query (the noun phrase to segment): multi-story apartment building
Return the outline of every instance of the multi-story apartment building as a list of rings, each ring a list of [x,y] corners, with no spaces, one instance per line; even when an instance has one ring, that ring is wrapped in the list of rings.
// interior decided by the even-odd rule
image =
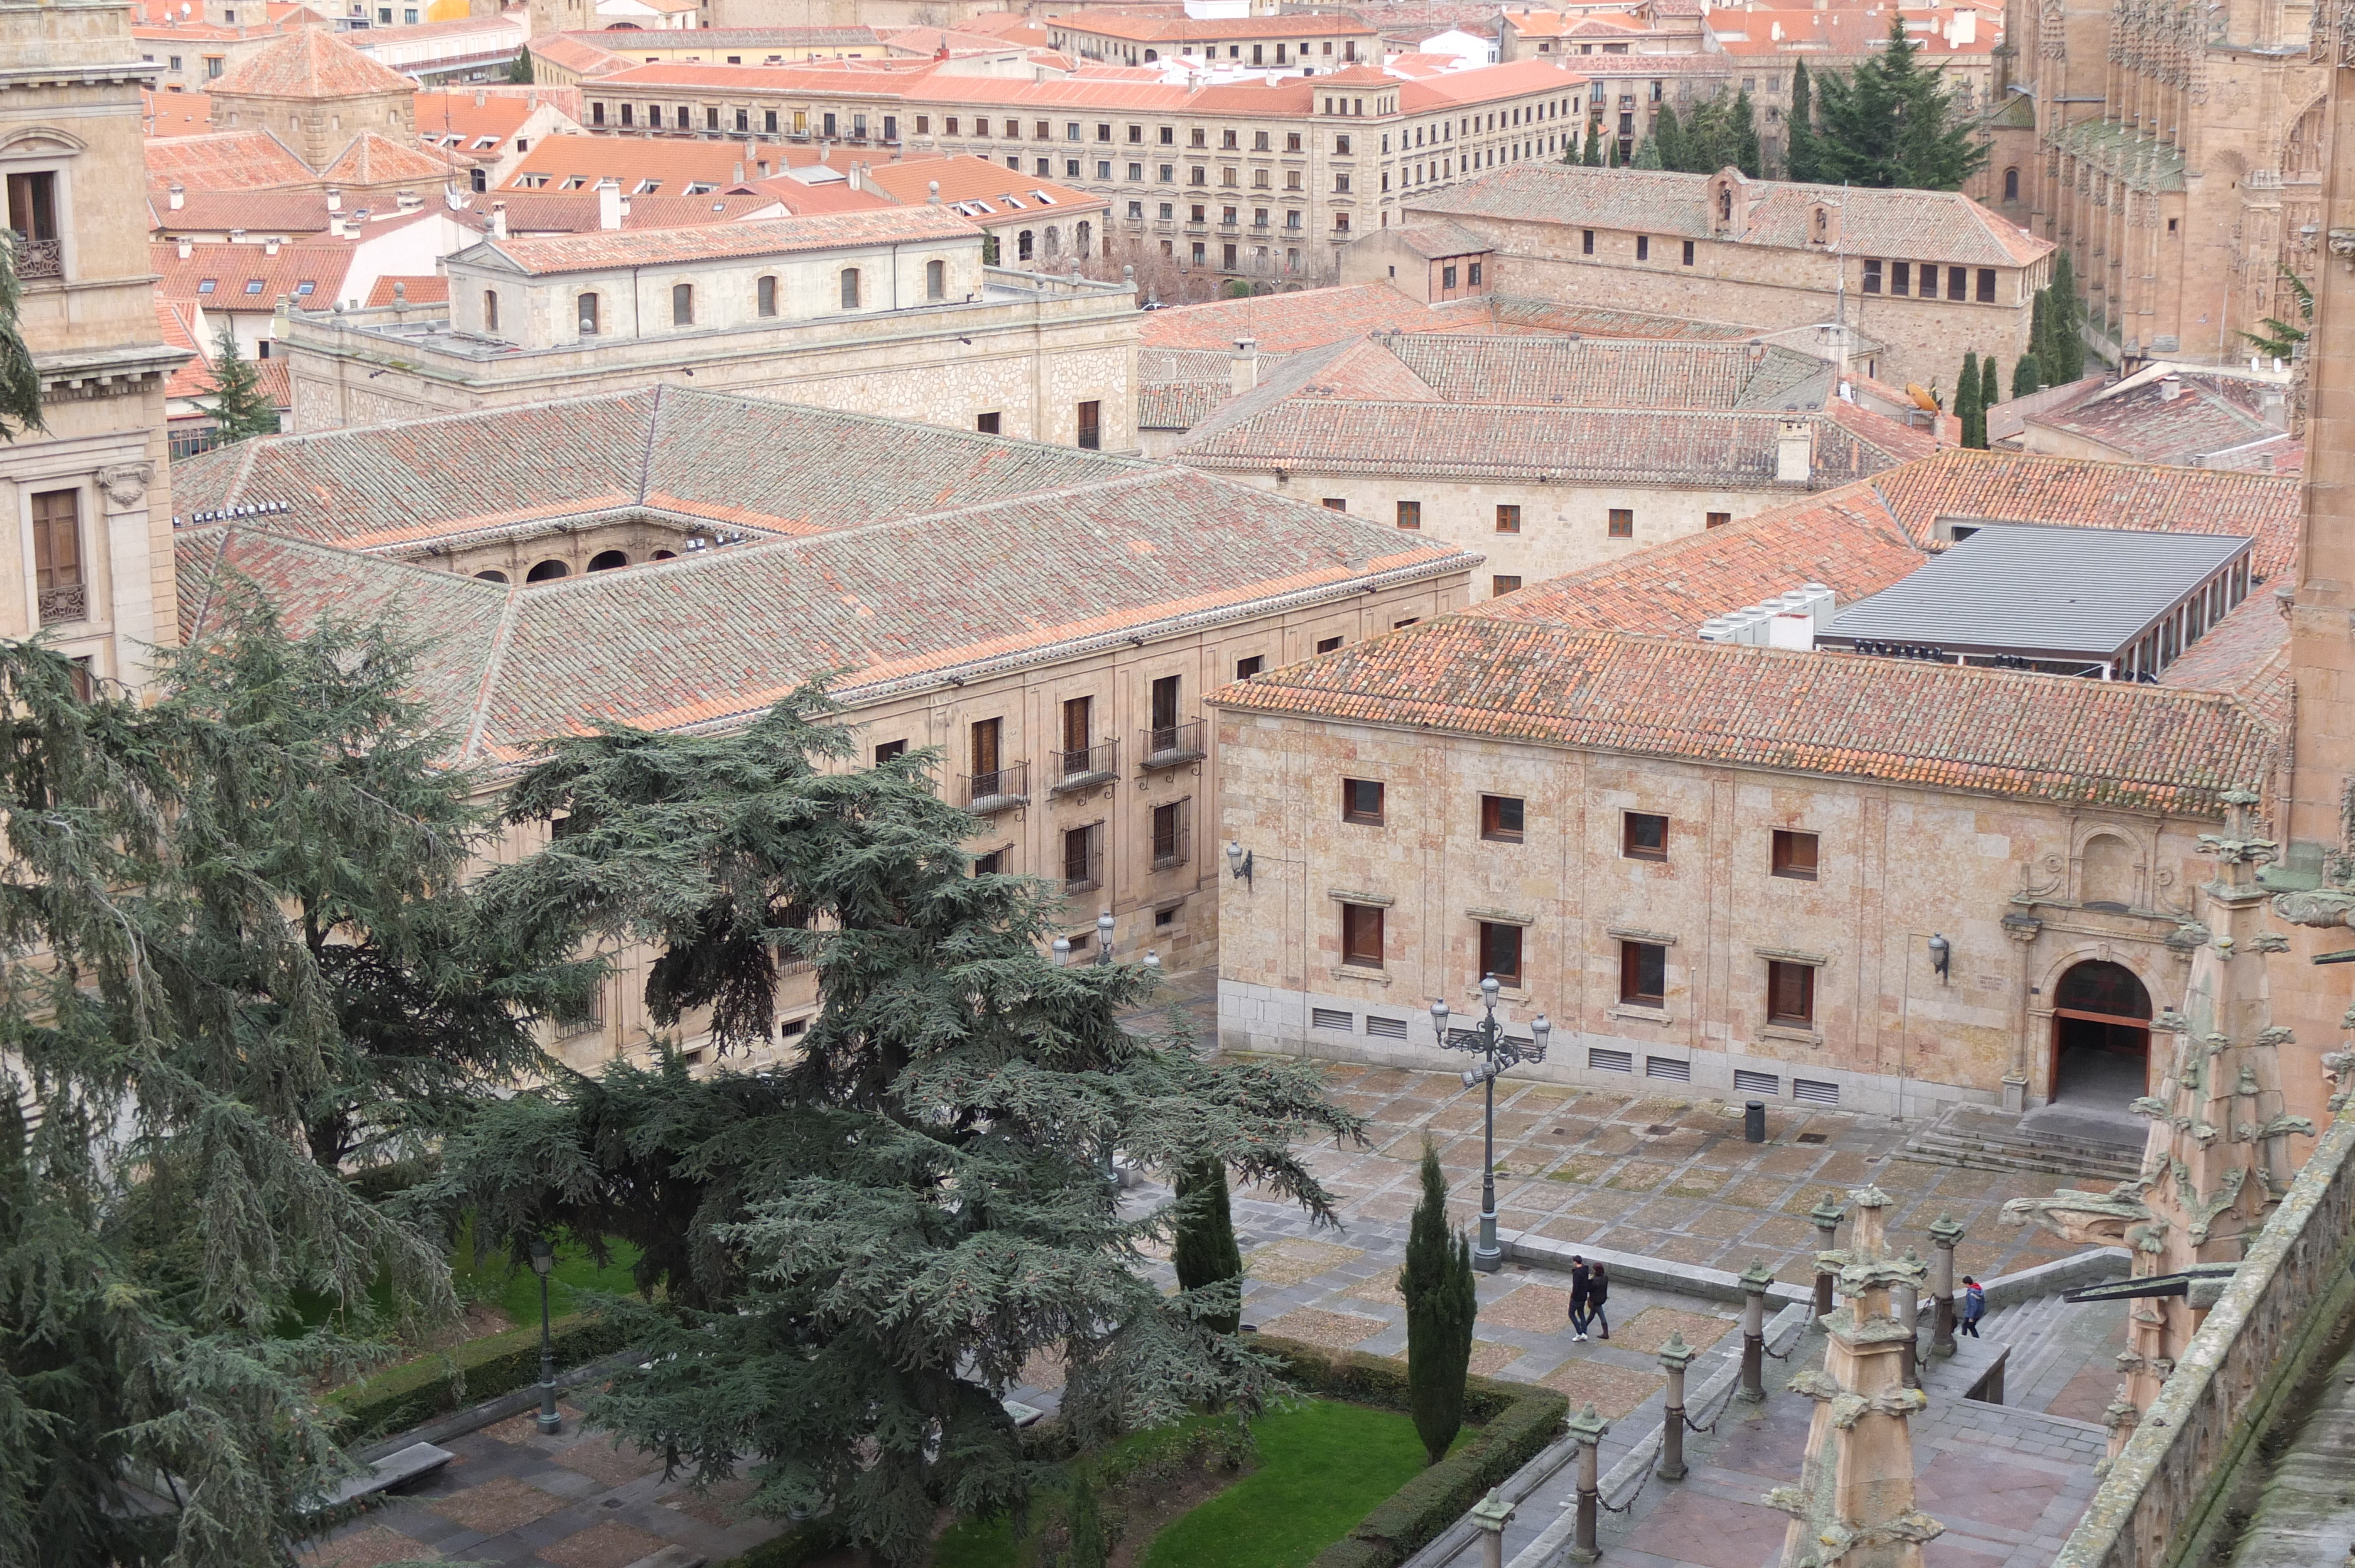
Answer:
[[[970,153],[1109,198],[1114,207],[1099,260],[1138,253],[1228,271],[1324,277],[1332,271],[1337,249],[1366,230],[1390,227],[1406,199],[1511,164],[1558,159],[1584,128],[1586,79],[1555,61],[1532,60],[1411,81],[1363,63],[1328,74],[1190,88],[1086,74],[1038,81],[923,72],[652,65],[583,81],[584,122],[593,134],[741,138],[748,135],[879,148]]]
[[[1081,59],[1135,67],[1172,61],[1209,69],[1267,69],[1306,75],[1331,72],[1361,60],[1379,61],[1378,31],[1352,15],[1310,13],[1222,17],[1134,16],[1113,12],[1083,11],[1055,16],[1046,23],[1050,45]]]
[[[161,339],[147,256],[146,213],[130,196],[142,181],[142,87],[155,77],[130,35],[126,6],[55,1],[16,9],[0,37],[0,167],[22,296],[18,319],[40,378],[45,429],[21,431],[0,447],[0,496],[18,545],[0,554],[0,636],[23,639],[42,631],[97,676],[139,681],[150,648],[176,641],[165,403],[167,377],[188,355]]]

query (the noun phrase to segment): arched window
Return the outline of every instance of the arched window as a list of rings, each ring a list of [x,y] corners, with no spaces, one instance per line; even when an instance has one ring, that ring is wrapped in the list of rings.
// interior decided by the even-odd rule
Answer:
[[[1019,232],[1018,236],[1018,260],[1027,261],[1034,259],[1034,231],[1026,229]]]
[[[2003,182],[2003,200],[2007,202],[2017,202],[2019,196],[2019,171],[2016,166],[2004,170]]]
[[[1059,228],[1050,226],[1044,232],[1044,253],[1051,257],[1059,254],[1060,249],[1060,239]]]
[[[851,268],[841,270],[839,281],[841,307],[845,309],[857,309],[860,302],[860,276],[858,269]]]
[[[943,300],[945,295],[945,262],[935,259],[926,263],[925,272],[927,299],[933,301]]]
[[[691,284],[681,283],[674,286],[671,292],[671,312],[674,326],[687,326],[694,323],[694,290]]]
[[[474,575],[478,579],[501,584],[507,584],[509,579],[504,572],[496,570],[484,570]]]
[[[756,281],[756,313],[762,317],[774,317],[777,313],[777,279],[773,276],[762,276]]]
[[[496,334],[499,329],[499,298],[496,290],[485,290],[483,296],[483,313],[484,329],[486,334]]]
[[[1075,250],[1081,257],[1086,257],[1091,253],[1092,242],[1092,226],[1083,220],[1075,227]]]
[[[619,550],[607,550],[600,553],[591,557],[587,566],[587,571],[595,572],[615,569],[626,567],[631,563],[626,553]]]
[[[598,294],[585,293],[578,297],[578,326],[580,334],[584,337],[597,335],[599,331],[600,307]]]
[[[570,576],[570,568],[566,562],[557,559],[549,559],[534,566],[527,575],[526,583],[533,583],[560,579]]]
[[[677,558],[676,553],[667,549],[656,549],[651,553],[650,559],[656,560],[664,560]]]

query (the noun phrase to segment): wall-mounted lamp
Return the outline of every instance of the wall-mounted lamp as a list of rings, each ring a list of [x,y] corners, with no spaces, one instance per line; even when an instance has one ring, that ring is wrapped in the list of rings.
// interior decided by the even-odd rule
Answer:
[[[1949,977],[1951,959],[1951,945],[1943,935],[1934,933],[1929,939],[1928,948],[1934,972],[1943,981]]]
[[[1254,854],[1241,847],[1239,842],[1231,842],[1225,852],[1232,877],[1247,882],[1247,885],[1252,884]]]

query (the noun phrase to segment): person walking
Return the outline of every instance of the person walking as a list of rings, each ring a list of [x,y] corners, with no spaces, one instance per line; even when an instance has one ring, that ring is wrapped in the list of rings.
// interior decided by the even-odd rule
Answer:
[[[1582,1255],[1573,1255],[1572,1259],[1571,1296],[1568,1309],[1572,1342],[1584,1342],[1587,1339],[1586,1330],[1592,1283],[1591,1269]]]
[[[1605,1266],[1598,1262],[1592,1266],[1588,1300],[1588,1325],[1600,1325],[1600,1339],[1606,1341],[1611,1338],[1609,1325],[1604,1312],[1609,1288],[1609,1278]]]
[[[1960,1330],[1974,1339],[1980,1338],[1978,1324],[1986,1310],[1984,1287],[1972,1277],[1966,1275],[1964,1281],[1965,1290],[1960,1319]]]

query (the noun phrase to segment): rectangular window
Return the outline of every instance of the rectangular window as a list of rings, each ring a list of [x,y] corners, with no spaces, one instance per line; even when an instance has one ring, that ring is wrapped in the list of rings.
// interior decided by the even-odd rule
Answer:
[[[1705,528],[1712,529],[1729,525],[1732,520],[1732,514],[1729,512],[1708,512],[1705,517]]]
[[[694,291],[692,284],[675,284],[672,290],[672,319],[674,326],[689,326],[694,323]]]
[[[1345,1033],[1354,1033],[1356,1016],[1348,1011],[1312,1007],[1312,1028]]]
[[[1235,678],[1239,681],[1248,679],[1263,672],[1265,667],[1265,657],[1256,655],[1239,660],[1236,665]]]
[[[1476,261],[1468,264],[1467,270],[1467,287],[1479,288],[1483,281],[1483,263]]]
[[[1342,647],[1344,640],[1341,636],[1333,636],[1316,641],[1314,647],[1315,652],[1320,655],[1337,651]]]
[[[1326,509],[1346,513],[1347,509],[1346,498],[1331,497],[1322,498],[1322,504]]]
[[[1149,726],[1156,733],[1153,752],[1156,753],[1168,748],[1162,742],[1160,732],[1172,730],[1178,726],[1182,676],[1171,675],[1152,680],[1148,688]]]
[[[1077,446],[1082,450],[1101,450],[1101,402],[1094,399],[1079,403],[1076,409]]]
[[[1479,953],[1482,976],[1493,975],[1503,986],[1518,988],[1522,981],[1523,928],[1517,925],[1482,921],[1479,925]]]
[[[1883,263],[1877,260],[1868,260],[1863,262],[1862,292],[1869,294],[1880,294],[1883,292]]]
[[[1634,514],[1632,509],[1614,508],[1608,511],[1608,536],[1615,538],[1632,538],[1634,534]]]
[[[1393,1018],[1369,1014],[1366,1019],[1365,1031],[1368,1036],[1401,1041],[1408,1039],[1407,1021],[1402,1018]]]
[[[1771,869],[1774,876],[1816,882],[1818,876],[1818,842],[1817,833],[1787,830],[1774,830],[1772,835]]]
[[[970,727],[972,792],[976,800],[1002,794],[999,775],[1003,768],[1001,739],[1003,720],[1001,716],[974,722]]]
[[[1492,598],[1501,597],[1518,591],[1523,583],[1519,575],[1492,575],[1491,585]]]
[[[25,278],[54,278],[62,276],[58,228],[55,172],[11,173],[6,176],[7,224],[16,238],[18,273]]]
[[[1647,1055],[1646,1059],[1646,1077],[1689,1083],[1691,1075],[1689,1060]]]
[[[1967,298],[1969,270],[1957,266],[1948,268],[1946,298],[1958,302]]]
[[[1891,261],[1889,265],[1890,293],[1896,296],[1905,296],[1909,293],[1911,268],[1910,263],[1903,261]]]
[[[1636,260],[1642,261],[1648,260],[1648,236],[1637,236],[1636,239]]]
[[[1442,289],[1452,290],[1457,287],[1457,268],[1452,264],[1442,268]]]
[[[1382,781],[1345,778],[1342,781],[1342,812],[1345,822],[1379,826],[1384,823],[1385,787]]]
[[[1180,865],[1187,863],[1188,847],[1186,817],[1188,801],[1181,800],[1154,807],[1152,817],[1152,869],[1160,870]]]
[[[859,271],[856,269],[844,269],[839,275],[839,295],[841,309],[857,309],[860,302],[860,287]]]
[[[1696,248],[1694,240],[1687,239],[1682,242],[1681,265],[1688,267],[1695,265]]]
[[[1582,232],[1582,254],[1593,255],[1595,250],[1595,231],[1585,228]]]
[[[1521,507],[1518,504],[1498,504],[1496,508],[1495,531],[1503,534],[1518,534],[1521,530]]]
[[[1837,1083],[1799,1078],[1793,1079],[1793,1098],[1800,1102],[1828,1106],[1839,1105],[1839,1090]]]
[[[1101,859],[1100,854],[1101,823],[1067,830],[1063,835],[1062,857],[1064,890],[1067,894],[1089,890],[1101,885]]]
[[[997,411],[991,411],[976,415],[976,432],[996,435],[1001,433],[1001,413]]]
[[[1925,299],[1938,298],[1939,270],[1935,264],[1923,264],[1920,270],[1919,297]]]
[[[1524,840],[1525,800],[1519,798],[1484,794],[1480,797],[1481,810],[1480,836],[1484,841],[1519,843]]]
[[[874,761],[878,767],[907,752],[909,743],[904,738],[878,744],[874,749]]]
[[[83,578],[79,524],[79,491],[64,490],[33,494],[31,503],[38,620],[44,625],[88,619],[87,588]]]
[[[1089,768],[1092,726],[1092,696],[1082,696],[1064,701],[1061,705],[1061,766],[1059,771],[1061,776],[1068,777],[1087,771]]]
[[[1997,274],[1995,269],[1978,269],[1977,275],[1977,288],[1976,298],[1978,302],[1995,302],[1997,296]]]
[[[972,869],[975,876],[1002,874],[1005,870],[1006,851],[1001,849],[976,857]]]
[[[1401,529],[1420,530],[1422,524],[1422,506],[1420,501],[1401,501],[1396,503],[1396,526]]]
[[[1380,969],[1384,967],[1384,909],[1379,906],[1342,904],[1341,908],[1342,963],[1353,967]]]
[[[1623,858],[1665,862],[1668,857],[1668,841],[1669,821],[1667,815],[1630,811],[1623,814]]]
[[[1667,948],[1664,945],[1632,940],[1620,942],[1620,1001],[1625,1003],[1655,1007],[1665,1006],[1665,978]]]
[[[756,313],[762,317],[774,317],[777,313],[777,279],[773,276],[762,276],[756,281]]]
[[[1777,960],[1767,960],[1767,1019],[1772,1023],[1805,1027],[1814,1024],[1813,966]]]

